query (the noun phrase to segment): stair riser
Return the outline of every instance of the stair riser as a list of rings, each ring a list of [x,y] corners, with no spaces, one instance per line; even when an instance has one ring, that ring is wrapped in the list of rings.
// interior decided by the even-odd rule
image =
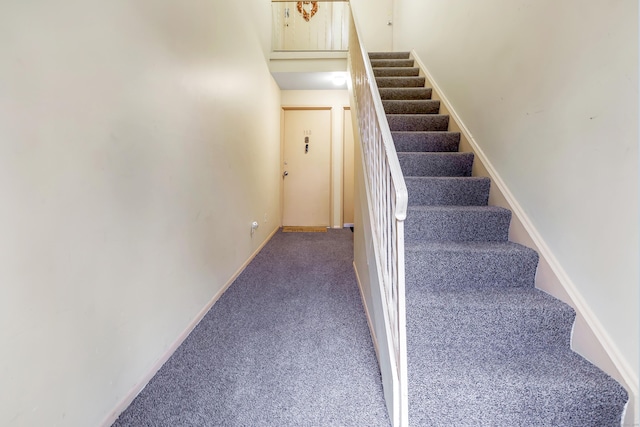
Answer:
[[[382,100],[419,100],[430,99],[432,94],[431,88],[380,88],[379,91]]]
[[[540,348],[559,346],[566,347],[570,346],[570,337],[575,314],[569,307],[559,309],[556,304],[545,307],[526,307],[522,305],[504,305],[500,307],[490,306],[484,308],[456,306],[434,306],[430,304],[414,304],[408,299],[407,306],[407,344],[415,351],[420,353],[430,346],[452,349],[458,348],[462,351],[473,347],[473,352],[490,354],[519,353],[523,355],[529,354]],[[450,334],[451,330],[467,331],[464,335]],[[428,332],[422,327],[425,321],[429,324]],[[474,337],[471,342],[469,337]],[[464,316],[459,315],[464,312]]]
[[[387,120],[391,131],[448,131],[449,116],[445,115],[407,115],[403,114],[401,115],[387,115]]]
[[[384,67],[382,68],[393,67],[414,67],[414,60],[410,59],[371,59],[371,64],[373,68]]]
[[[473,160],[473,154],[469,153],[398,153],[398,157],[403,174],[407,176],[440,177],[446,176],[455,177],[466,177],[471,176]]]
[[[465,208],[442,208],[437,207],[430,209],[422,209],[410,208],[405,222],[405,242],[417,242],[436,241],[440,242],[449,241],[490,241],[494,242],[507,241],[511,214],[509,210],[485,207]]]
[[[416,380],[409,369],[409,395],[422,394],[422,402],[429,402],[423,405],[409,404],[409,426],[533,426],[537,427],[556,426],[579,427],[620,426],[620,416],[622,405],[618,396],[598,394],[593,391],[598,389],[597,385],[584,387],[579,384],[556,389],[549,388],[545,381],[536,381],[532,378],[529,382],[522,384],[509,384],[498,378],[481,378],[477,382],[492,384],[491,393],[487,393],[487,389],[480,388],[474,392],[467,388],[468,378],[453,378],[446,380],[439,377],[430,380],[421,386],[421,392],[416,392]],[[433,402],[452,399],[458,398],[447,407],[455,407],[455,412],[443,411],[442,405]],[[449,389],[465,391],[452,396],[440,391]]]
[[[373,68],[373,72],[375,77],[381,77],[404,76],[419,76],[419,68],[415,67],[389,67],[387,68]]]
[[[421,88],[425,86],[425,77],[376,77],[376,83],[379,88],[391,88],[389,87],[398,88],[413,87],[417,87]]]
[[[405,181],[408,191],[408,196],[409,206],[421,205],[426,206],[441,206],[445,205],[468,206],[485,206],[488,202],[490,187],[490,179],[473,177],[463,178],[441,177],[406,177]]]
[[[457,152],[459,147],[460,138],[460,134],[455,132],[392,132],[393,139],[397,152]]]
[[[371,60],[376,59],[408,59],[410,56],[410,52],[369,52],[368,55]]]
[[[440,101],[436,100],[384,100],[382,102],[386,114],[438,114],[440,106]]]
[[[493,287],[534,287],[535,274],[539,255],[534,250],[524,250],[516,252],[495,253],[471,250],[454,252],[434,251],[415,252],[406,247],[405,261],[406,267],[406,286],[423,286],[427,288],[436,290]]]

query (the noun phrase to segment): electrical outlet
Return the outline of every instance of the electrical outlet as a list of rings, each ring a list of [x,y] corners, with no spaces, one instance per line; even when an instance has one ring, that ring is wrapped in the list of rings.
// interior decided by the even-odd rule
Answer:
[[[268,221],[268,215],[265,211],[264,216],[264,223],[267,223]]]

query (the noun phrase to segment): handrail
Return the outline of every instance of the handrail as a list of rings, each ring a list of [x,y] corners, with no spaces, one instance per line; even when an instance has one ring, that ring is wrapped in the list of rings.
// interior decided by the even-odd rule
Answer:
[[[408,426],[408,395],[406,341],[404,241],[404,221],[406,217],[408,201],[408,193],[368,55],[360,40],[357,22],[352,10],[350,23],[349,44],[349,69],[351,74],[355,103],[355,107],[364,161],[366,187],[369,197],[369,208],[372,221],[372,237],[383,289],[384,305],[384,319],[392,340],[393,352],[390,356],[395,370],[394,375],[393,412],[393,425],[398,426]]]

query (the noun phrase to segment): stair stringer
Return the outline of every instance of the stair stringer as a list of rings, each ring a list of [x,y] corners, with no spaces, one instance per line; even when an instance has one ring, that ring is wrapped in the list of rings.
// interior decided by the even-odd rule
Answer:
[[[536,250],[540,256],[535,281],[535,287],[570,305],[576,312],[576,319],[572,329],[571,349],[585,358],[624,386],[630,397],[621,421],[622,426],[640,426],[640,394],[638,390],[638,380],[603,327],[570,278],[520,205],[478,144],[416,52],[412,49],[410,56],[420,70],[419,75],[425,77],[426,85],[432,88],[432,99],[440,101],[440,115],[449,115],[449,131],[460,132],[461,136],[459,148],[459,152],[472,152],[475,156],[472,172],[473,176],[489,177],[492,182],[489,197],[489,205],[509,209],[513,213],[509,229],[509,240]]]

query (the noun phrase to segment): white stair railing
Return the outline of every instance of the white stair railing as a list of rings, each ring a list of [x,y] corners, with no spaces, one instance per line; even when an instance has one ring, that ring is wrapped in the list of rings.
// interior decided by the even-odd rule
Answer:
[[[349,68],[351,75],[357,122],[364,160],[364,174],[368,192],[373,244],[381,283],[384,307],[384,319],[392,341],[393,354],[389,355],[394,373],[393,412],[392,421],[395,426],[408,426],[408,401],[406,335],[404,255],[404,221],[406,217],[408,198],[407,190],[371,65],[367,52],[361,42],[355,17],[352,12],[351,17],[349,37]]]

